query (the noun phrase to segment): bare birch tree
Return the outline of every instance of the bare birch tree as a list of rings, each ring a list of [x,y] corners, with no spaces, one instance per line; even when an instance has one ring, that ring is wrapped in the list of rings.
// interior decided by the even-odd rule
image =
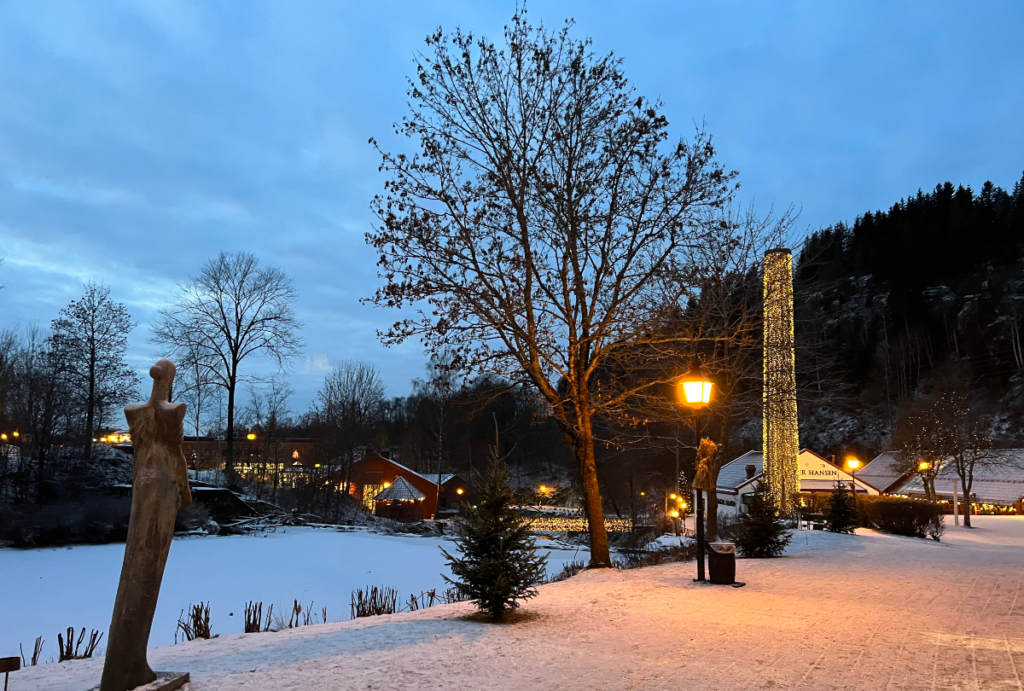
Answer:
[[[505,29],[503,47],[461,31],[427,37],[428,54],[418,54],[416,75],[409,85],[410,112],[395,129],[418,145],[414,155],[381,153],[388,182],[372,204],[381,225],[366,237],[379,254],[380,276],[387,282],[371,298],[378,305],[416,311],[380,334],[385,345],[420,337],[433,353],[450,348],[465,368],[530,381],[542,395],[576,455],[590,527],[591,566],[611,565],[594,452],[594,418],[634,392],[598,388],[595,375],[617,348],[651,339],[651,327],[683,294],[688,273],[684,249],[721,230],[704,224],[705,213],[726,203],[733,191],[733,175],[717,163],[710,136],[699,129],[692,141],[670,142],[661,103],[638,96],[623,74],[620,58],[594,55],[589,41],[570,38],[571,22],[557,33],[530,26],[522,10]]]
[[[301,327],[294,310],[295,293],[291,280],[283,270],[272,267],[261,267],[258,258],[250,252],[228,253],[222,252],[202,267],[198,275],[182,286],[174,304],[160,311],[160,318],[153,328],[152,340],[167,349],[168,354],[183,359],[194,356],[206,371],[209,381],[225,390],[227,398],[225,470],[230,480],[234,475],[234,429],[237,385],[243,377],[241,365],[249,359],[263,357],[282,369],[302,351],[302,341],[297,332]]]

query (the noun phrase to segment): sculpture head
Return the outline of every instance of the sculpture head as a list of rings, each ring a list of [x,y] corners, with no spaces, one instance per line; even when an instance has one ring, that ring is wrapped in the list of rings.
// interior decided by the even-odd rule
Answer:
[[[171,389],[176,372],[176,368],[172,361],[165,359],[161,359],[155,365],[151,367],[149,373],[153,380],[153,385],[151,397],[150,401],[170,401]]]

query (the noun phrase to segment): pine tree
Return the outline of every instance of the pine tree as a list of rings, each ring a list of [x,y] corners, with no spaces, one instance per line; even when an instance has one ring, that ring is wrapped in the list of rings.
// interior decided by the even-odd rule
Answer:
[[[748,511],[741,513],[739,521],[733,528],[734,541],[741,556],[759,558],[782,556],[792,537],[778,511],[763,491],[763,487],[759,482],[751,496]]]
[[[835,490],[830,498],[825,514],[827,530],[831,532],[853,534],[857,523],[857,513],[851,493],[848,492],[844,483],[837,480]]]
[[[526,600],[536,595],[535,585],[541,581],[546,571],[547,556],[538,556],[528,523],[513,510],[514,496],[509,483],[507,467],[498,453],[497,433],[494,446],[490,448],[491,463],[481,490],[478,506],[470,511],[467,518],[456,523],[457,543],[462,557],[456,557],[441,548],[455,579],[444,578],[476,604],[479,610],[491,614],[496,620],[519,607],[519,600]]]

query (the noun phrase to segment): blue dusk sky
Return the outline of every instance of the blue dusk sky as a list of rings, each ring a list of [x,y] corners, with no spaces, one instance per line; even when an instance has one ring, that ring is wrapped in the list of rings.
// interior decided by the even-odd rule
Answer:
[[[373,222],[368,202],[383,186],[370,136],[394,151],[399,145],[390,126],[405,113],[405,80],[426,35],[441,25],[499,38],[515,2],[345,2],[340,0],[72,2],[0,0],[0,258],[0,328],[33,322],[46,325],[89,279],[106,282],[139,324],[131,336],[131,363],[143,371],[158,353],[147,341],[155,311],[174,294],[175,287],[218,251],[250,250],[294,277],[307,352],[290,377],[295,411],[305,410],[328,369],[346,358],[376,363],[392,395],[405,395],[425,362],[419,343],[385,350],[374,333],[398,315],[358,303],[377,286],[374,254],[362,238]],[[575,17],[577,37],[591,36],[598,52],[613,51],[625,60],[625,71],[641,94],[663,99],[675,136],[690,135],[695,122],[706,121],[725,165],[741,172],[743,202],[800,209],[799,234],[876,209],[945,180],[979,187],[986,179],[1010,188],[1024,170],[1024,2],[826,2],[532,1],[528,15],[553,27]]]

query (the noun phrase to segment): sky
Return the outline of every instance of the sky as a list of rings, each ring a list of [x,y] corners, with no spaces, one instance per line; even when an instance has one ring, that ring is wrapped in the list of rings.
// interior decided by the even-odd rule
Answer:
[[[143,372],[160,353],[147,339],[157,310],[211,257],[222,251],[251,251],[293,277],[306,349],[289,374],[294,411],[305,410],[329,369],[348,359],[375,363],[392,395],[406,395],[425,366],[420,343],[384,349],[375,334],[402,314],[359,303],[378,286],[374,253],[363,239],[374,223],[368,203],[384,187],[370,136],[392,151],[412,150],[391,131],[406,109],[405,80],[427,33],[458,26],[497,39],[516,2],[356,2],[313,0],[222,2],[208,0],[0,1],[0,279],[0,327],[48,323],[91,280],[107,283],[138,324],[130,336],[130,363]],[[576,37],[592,37],[597,53],[616,52],[639,93],[663,100],[674,136],[688,136],[701,121],[714,136],[722,163],[741,174],[740,200],[761,209],[796,207],[798,235],[879,208],[947,180],[979,188],[986,179],[1010,189],[1024,171],[1024,13],[1023,2],[799,2],[583,1],[535,0],[527,4],[531,20],[555,27],[574,17]]]

